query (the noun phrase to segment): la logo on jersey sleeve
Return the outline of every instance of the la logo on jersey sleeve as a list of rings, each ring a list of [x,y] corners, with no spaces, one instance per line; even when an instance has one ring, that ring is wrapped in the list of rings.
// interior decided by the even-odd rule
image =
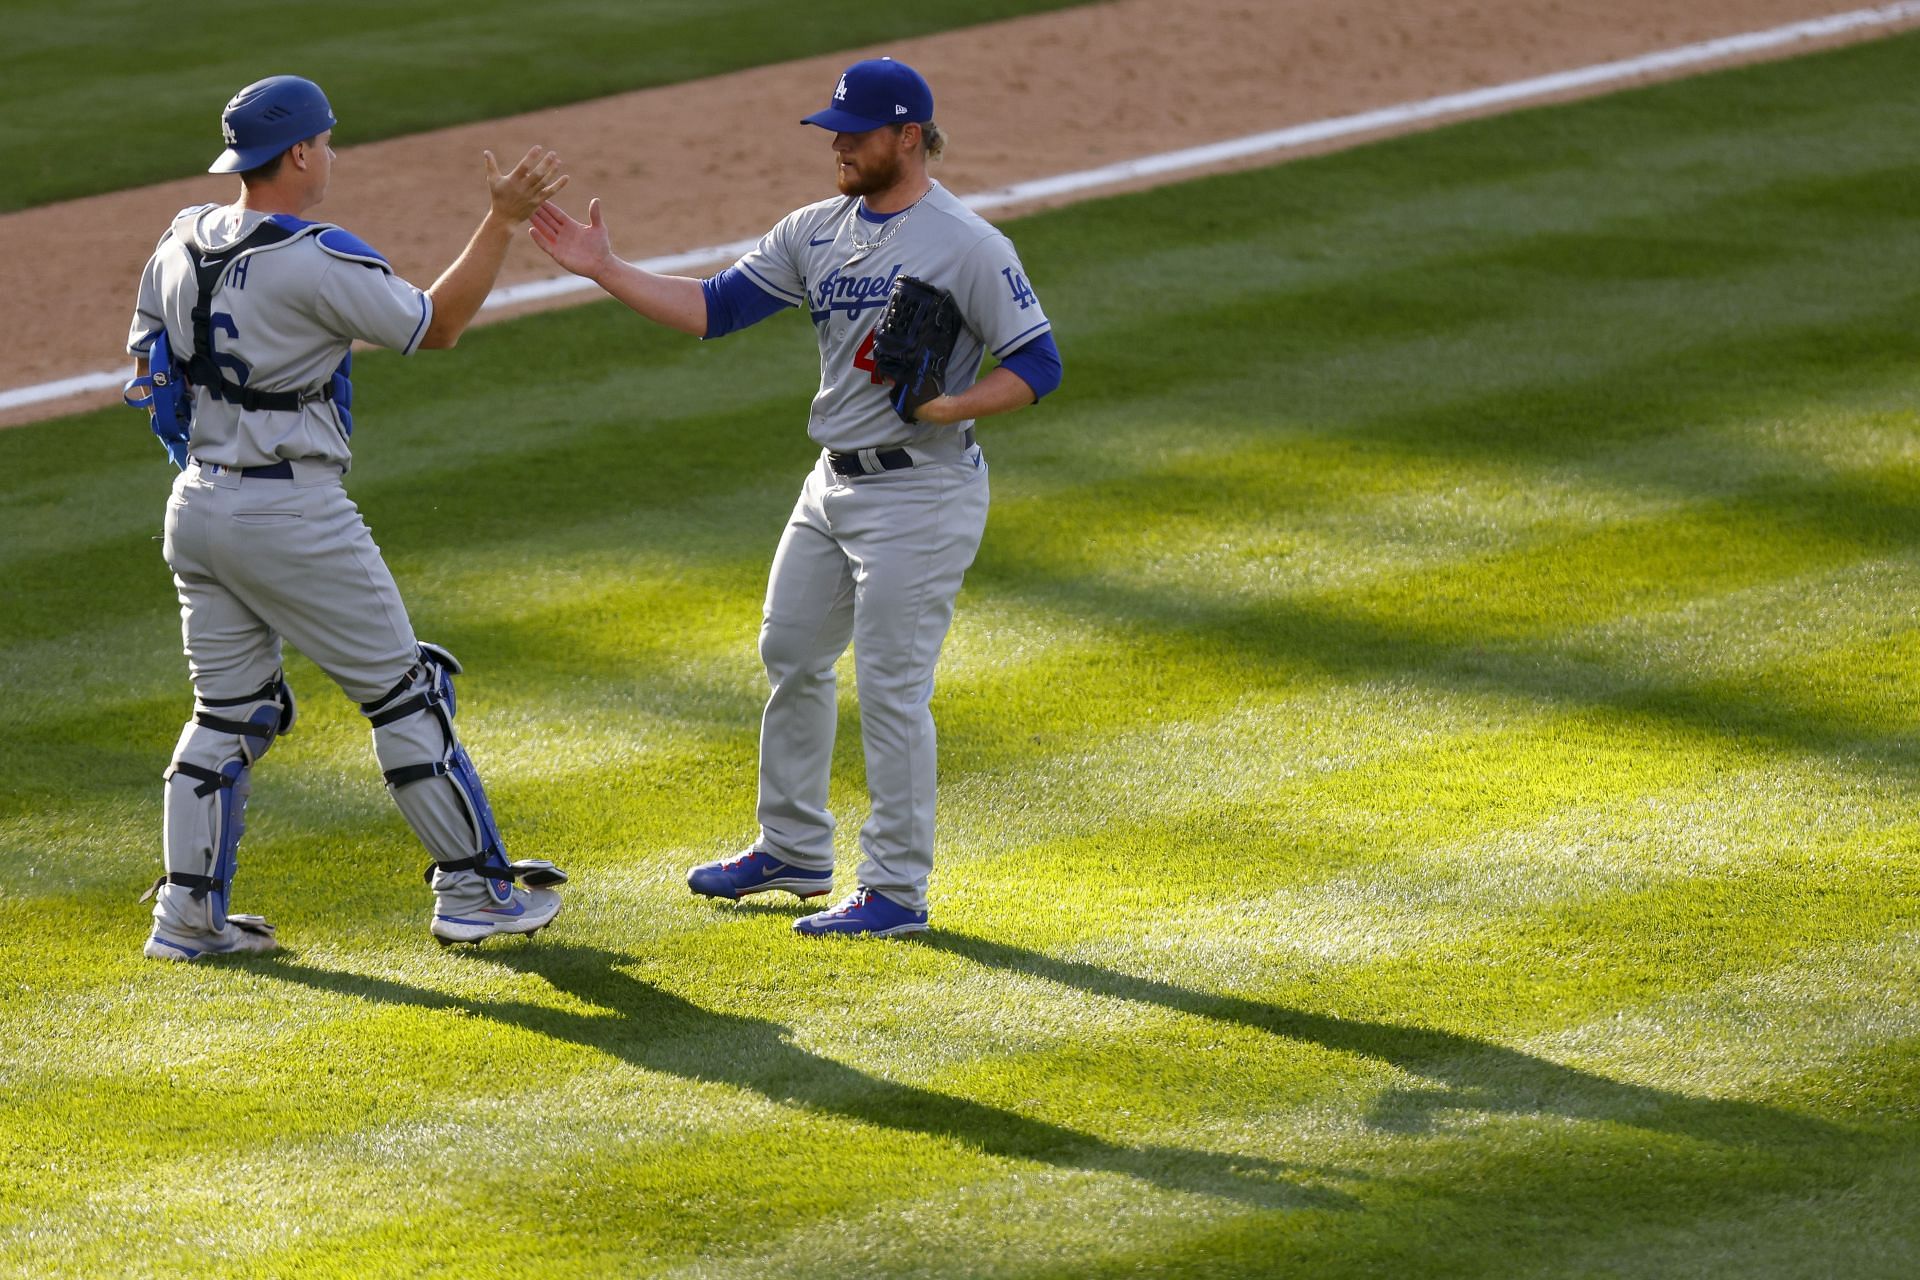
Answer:
[[[1037,297],[1023,274],[1010,267],[1005,267],[1001,272],[1009,287],[1014,301],[1021,310],[1025,310],[1037,303]]]

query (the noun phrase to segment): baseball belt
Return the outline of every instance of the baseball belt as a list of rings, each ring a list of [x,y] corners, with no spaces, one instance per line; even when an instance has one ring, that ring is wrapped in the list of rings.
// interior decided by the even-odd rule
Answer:
[[[845,476],[859,476],[912,468],[916,463],[910,452],[903,447],[836,452],[829,451],[826,458],[833,472]],[[973,429],[969,427],[962,434],[963,448],[971,448],[975,440]]]

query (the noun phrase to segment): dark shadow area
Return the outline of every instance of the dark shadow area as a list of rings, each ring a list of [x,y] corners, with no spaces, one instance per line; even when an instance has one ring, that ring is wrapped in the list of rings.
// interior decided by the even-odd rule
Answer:
[[[393,980],[313,967],[273,955],[248,964],[258,972],[299,986],[392,1005],[453,1010],[609,1054],[633,1065],[691,1080],[749,1090],[777,1104],[833,1116],[883,1130],[951,1140],[990,1156],[1139,1178],[1168,1190],[1226,1197],[1260,1208],[1334,1210],[1358,1207],[1353,1197],[1321,1184],[1321,1180],[1357,1177],[1352,1171],[1288,1165],[1262,1158],[1156,1145],[1132,1146],[938,1091],[888,1081],[795,1046],[788,1027],[773,1021],[714,1012],[621,972],[629,956],[592,947],[506,941],[475,952],[476,960],[535,976],[605,1012],[576,1013],[520,1002],[479,1003]]]
[[[832,893],[804,900],[783,893],[770,897],[743,898],[730,903],[714,899],[709,905],[717,917],[733,911],[746,916],[784,917],[793,919],[825,909],[839,900],[844,894]]]
[[[1823,1120],[1755,1103],[1696,1098],[1649,1087],[1622,1083],[1487,1041],[1447,1031],[1316,1014],[1239,997],[1210,994],[966,934],[935,930],[918,938],[919,943],[987,967],[1022,974],[1091,994],[1147,1004],[1382,1062],[1436,1082],[1435,1087],[1390,1090],[1376,1105],[1369,1121],[1388,1130],[1420,1131],[1445,1111],[1527,1115],[1539,1112],[1623,1125],[1721,1145],[1761,1148],[1830,1148],[1858,1140],[1857,1134]]]

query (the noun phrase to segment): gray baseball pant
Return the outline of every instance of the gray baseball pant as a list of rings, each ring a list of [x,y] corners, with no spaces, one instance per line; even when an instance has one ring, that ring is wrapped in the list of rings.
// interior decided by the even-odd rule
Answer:
[[[842,477],[822,458],[807,478],[773,558],[759,647],[772,690],[761,723],[758,812],[761,847],[802,868],[831,868],[835,822],[826,805],[837,717],[835,663],[852,642],[871,812],[860,830],[859,883],[913,910],[925,910],[934,846],[937,738],[931,708],[935,666],[953,615],[955,600],[984,532],[990,496],[986,465],[976,446],[954,461],[865,476]]]
[[[260,687],[281,668],[283,638],[305,654],[358,703],[368,703],[391,691],[419,662],[419,647],[397,586],[357,508],[343,488],[339,467],[319,461],[294,461],[292,480],[255,478],[195,461],[177,478],[167,512],[164,547],[181,605],[183,642],[197,699],[232,699]],[[453,784],[443,779],[393,793],[403,815],[437,860],[456,860],[474,853],[476,836]],[[212,800],[194,793],[192,779],[177,774],[167,783],[164,845],[167,870],[199,873],[212,863],[218,821]],[[437,718],[422,713],[373,730],[375,751],[383,770],[440,759],[449,745]],[[228,743],[188,720],[175,758],[217,768]],[[184,889],[170,885],[159,894],[155,915],[174,920],[187,918]],[[235,795],[243,812],[247,796],[244,781]]]
[[[372,701],[392,687],[418,659],[418,645],[396,584],[354,503],[346,494],[337,465],[315,461],[294,463],[292,480],[245,479],[235,470],[192,463],[176,480],[165,526],[165,553],[181,603],[183,641],[195,690],[204,697],[235,697],[256,688],[281,668],[283,637],[329,675],[357,702]]]

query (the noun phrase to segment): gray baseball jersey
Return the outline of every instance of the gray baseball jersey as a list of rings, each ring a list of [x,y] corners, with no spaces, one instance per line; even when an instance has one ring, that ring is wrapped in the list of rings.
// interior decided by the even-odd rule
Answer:
[[[427,294],[397,277],[375,251],[339,227],[271,214],[279,225],[297,233],[290,239],[241,251],[219,276],[212,301],[211,330],[216,360],[233,380],[260,391],[309,391],[326,385],[358,339],[411,354],[425,334],[433,311]],[[239,467],[267,466],[281,459],[315,459],[350,466],[351,415],[344,406],[318,397],[297,409],[249,412],[196,388],[191,453],[204,462]],[[127,350],[145,358],[163,327],[179,364],[195,354],[191,306],[198,293],[188,246],[216,252],[240,242],[269,216],[235,206],[203,205],[181,211],[157,245],[142,274]]]
[[[763,289],[786,304],[807,309],[814,323],[821,353],[821,383],[809,415],[809,436],[834,452],[907,444],[930,456],[959,455],[965,424],[908,426],[890,407],[885,383],[872,363],[873,330],[897,276],[912,275],[953,293],[967,325],[950,359],[946,391],[955,395],[975,382],[985,352],[1001,359],[1051,328],[1010,240],[937,183],[917,204],[877,225],[864,216],[860,198],[840,196],[801,208],[783,219],[736,265]]]

